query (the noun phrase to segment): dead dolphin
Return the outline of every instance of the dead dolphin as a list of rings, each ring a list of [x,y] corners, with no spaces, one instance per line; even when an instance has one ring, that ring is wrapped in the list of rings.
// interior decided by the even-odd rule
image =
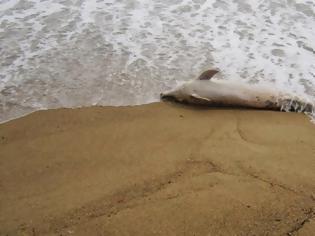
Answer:
[[[278,92],[277,90],[270,87],[266,87],[259,85],[248,84],[237,81],[230,81],[210,79],[220,71],[216,70],[207,70],[200,75],[197,79],[189,81],[170,91],[160,94],[161,100],[174,100],[178,102],[193,104],[206,105],[218,107],[222,106],[229,107],[243,107],[261,109],[281,110],[303,112],[312,112],[314,106],[311,103],[303,101],[291,94]]]

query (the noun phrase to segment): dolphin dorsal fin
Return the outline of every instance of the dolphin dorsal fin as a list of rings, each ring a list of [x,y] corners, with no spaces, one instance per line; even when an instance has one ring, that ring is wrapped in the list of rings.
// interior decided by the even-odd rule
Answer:
[[[218,70],[206,70],[208,71],[204,71],[198,78],[198,80],[210,80],[215,74],[219,72]]]

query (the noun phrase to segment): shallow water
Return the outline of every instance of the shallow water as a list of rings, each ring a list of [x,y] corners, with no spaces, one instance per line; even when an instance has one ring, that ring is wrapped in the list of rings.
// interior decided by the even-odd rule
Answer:
[[[178,82],[185,81],[195,77],[204,70],[213,67],[219,68],[226,79],[241,79],[251,83],[269,83],[271,87],[289,91],[314,102],[315,95],[315,5],[314,1],[288,0],[262,1],[239,0],[159,0],[155,1],[143,0],[105,0],[0,0],[0,121],[8,120],[41,109],[64,107],[76,107],[94,105],[130,105],[147,103],[159,100],[159,93],[175,86]]]

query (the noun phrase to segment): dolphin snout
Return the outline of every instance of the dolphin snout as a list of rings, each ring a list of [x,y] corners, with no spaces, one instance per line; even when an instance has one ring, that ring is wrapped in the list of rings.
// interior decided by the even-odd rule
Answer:
[[[160,93],[160,99],[163,100],[175,100],[175,97],[172,95],[168,93]]]
[[[166,93],[160,93],[160,98],[163,99],[170,97],[171,96]]]

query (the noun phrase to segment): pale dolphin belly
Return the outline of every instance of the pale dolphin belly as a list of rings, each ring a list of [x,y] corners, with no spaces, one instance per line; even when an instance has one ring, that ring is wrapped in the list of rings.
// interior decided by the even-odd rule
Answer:
[[[247,107],[275,109],[279,108],[278,100],[279,94],[275,91],[262,90],[254,86],[250,86],[242,84],[237,84],[220,82],[202,81],[197,81],[193,86],[193,91],[201,97],[209,99],[209,105],[239,106]],[[194,103],[193,99],[191,103]],[[197,102],[197,100],[194,101]]]

